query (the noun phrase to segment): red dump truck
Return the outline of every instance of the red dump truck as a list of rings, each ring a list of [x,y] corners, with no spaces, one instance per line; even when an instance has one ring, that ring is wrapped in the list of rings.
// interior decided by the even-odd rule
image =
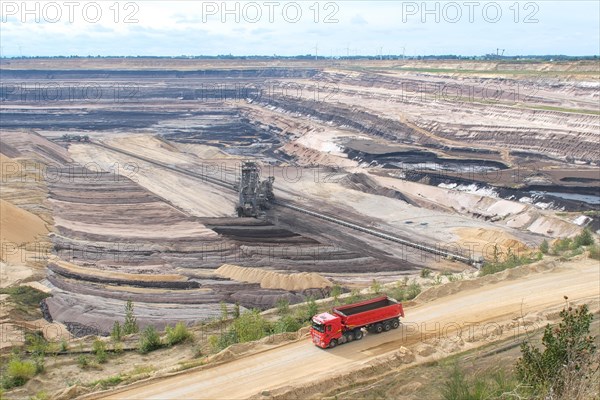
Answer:
[[[366,328],[368,331],[378,333],[398,328],[400,324],[400,317],[405,317],[402,304],[393,299],[386,296],[376,298],[344,306],[334,307],[331,313],[327,312],[315,315],[312,319],[311,335],[313,343],[322,348],[332,348],[340,344],[362,339],[363,335],[362,328]]]

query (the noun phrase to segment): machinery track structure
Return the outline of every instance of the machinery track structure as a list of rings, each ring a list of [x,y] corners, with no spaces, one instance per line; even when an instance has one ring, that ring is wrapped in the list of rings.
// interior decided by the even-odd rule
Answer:
[[[368,234],[372,236],[397,243],[436,255],[450,258],[470,265],[474,265],[478,262],[472,258],[461,254],[457,254],[441,249],[410,241],[399,237],[392,234],[369,228],[341,219],[336,216],[327,215],[307,208],[298,206],[288,201],[284,202],[276,199],[272,203],[278,206],[290,209],[325,221]],[[111,151],[117,152],[149,163],[181,174],[200,179],[204,181],[238,193],[238,183],[231,183],[203,174],[186,170],[181,168],[150,159],[146,157],[99,142],[95,141],[86,142],[86,143],[105,148]]]

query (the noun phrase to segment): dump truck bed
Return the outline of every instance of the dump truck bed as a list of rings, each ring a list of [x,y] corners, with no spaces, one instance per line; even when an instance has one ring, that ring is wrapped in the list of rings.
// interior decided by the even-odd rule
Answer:
[[[404,316],[402,305],[393,299],[386,296],[382,296],[377,298],[357,303],[333,308],[334,313],[341,317],[343,324],[350,328],[366,326],[374,323],[402,316]]]

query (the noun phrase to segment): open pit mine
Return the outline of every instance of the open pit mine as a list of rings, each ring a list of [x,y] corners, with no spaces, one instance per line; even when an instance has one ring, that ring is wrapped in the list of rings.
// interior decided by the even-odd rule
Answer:
[[[2,287],[21,282],[46,293],[40,304],[41,315],[27,316],[10,309],[3,311],[3,326],[16,335],[28,327],[52,325],[74,337],[109,335],[115,321],[124,321],[126,301],[133,301],[140,330],[151,325],[161,330],[182,321],[190,326],[221,319],[223,307],[268,310],[284,299],[291,304],[329,297],[335,288],[345,292],[369,287],[375,278],[381,285],[415,277],[425,268],[438,273],[473,273],[500,254],[534,254],[542,243],[578,234],[585,226],[596,234],[600,228],[599,126],[597,65],[591,62],[512,64],[508,62],[434,62],[435,72],[422,61],[281,61],[276,67],[263,61],[160,59],[87,59],[2,59],[0,156],[2,165]],[[463,95],[449,96],[444,87],[461,88]],[[3,343],[3,348],[19,341],[13,338]]]

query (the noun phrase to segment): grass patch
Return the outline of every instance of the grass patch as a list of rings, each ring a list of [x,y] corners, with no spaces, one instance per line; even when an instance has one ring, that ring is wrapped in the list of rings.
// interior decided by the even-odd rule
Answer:
[[[600,260],[600,245],[594,245],[590,247],[589,252],[589,257],[593,259]]]
[[[472,400],[495,399],[503,398],[510,393],[516,393],[517,388],[519,383],[515,377],[501,370],[485,371],[471,378],[467,378],[461,368],[456,363],[448,376],[441,389],[442,398],[446,400]]]
[[[171,346],[188,341],[193,341],[193,335],[188,329],[186,325],[182,322],[178,322],[174,328],[168,326],[165,328],[166,336],[166,345]]]
[[[33,362],[20,360],[18,357],[14,356],[9,362],[5,370],[2,374],[2,389],[11,389],[15,387],[23,386],[28,380],[35,376],[37,370],[36,366]]]
[[[8,294],[13,301],[19,305],[30,307],[39,307],[39,305],[42,300],[52,296],[49,294],[28,286],[15,286],[17,287],[12,287],[0,289],[0,294]]]
[[[94,387],[98,386],[103,389],[107,389],[109,388],[117,385],[124,381],[123,377],[119,374],[114,376],[94,381],[87,386]]]
[[[152,326],[147,326],[141,334],[139,340],[139,346],[138,348],[140,353],[145,354],[158,349],[162,347],[162,342],[160,337],[156,329]]]
[[[179,363],[178,371],[182,371],[196,367],[201,366],[205,364],[205,360],[192,360],[190,361],[184,361]]]

